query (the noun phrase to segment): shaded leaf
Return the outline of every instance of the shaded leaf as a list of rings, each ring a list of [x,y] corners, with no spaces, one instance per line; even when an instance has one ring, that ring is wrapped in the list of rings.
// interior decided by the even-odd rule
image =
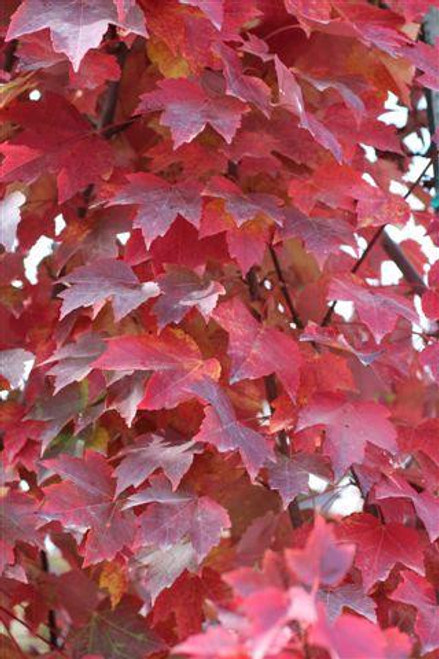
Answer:
[[[93,305],[93,315],[97,315],[109,297],[112,301],[115,319],[119,321],[131,311],[147,300],[159,294],[159,286],[153,282],[140,283],[128,265],[121,261],[106,259],[90,265],[78,267],[60,280],[71,285],[58,295],[63,299],[62,310],[62,317],[80,307]]]
[[[11,120],[20,124],[23,130],[7,142],[1,145],[1,151],[6,156],[2,164],[1,180],[7,182],[19,180],[28,183],[32,183],[49,172],[57,177],[59,203],[63,203],[91,183],[96,183],[111,172],[113,165],[113,155],[110,147],[106,141],[91,130],[90,124],[78,111],[75,106],[59,95],[49,92],[37,103],[29,101],[11,109]]]

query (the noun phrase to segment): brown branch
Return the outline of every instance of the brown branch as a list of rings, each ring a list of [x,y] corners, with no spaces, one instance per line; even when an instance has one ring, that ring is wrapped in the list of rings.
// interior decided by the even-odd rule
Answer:
[[[395,243],[385,231],[386,225],[382,225],[376,231],[372,237],[363,253],[355,263],[351,270],[352,275],[357,272],[379,239],[383,236],[383,246],[387,253],[395,263],[409,283],[415,284],[415,289],[418,293],[422,284],[422,290],[425,290],[425,285],[421,277],[404,253],[401,247]],[[433,162],[431,158],[417,178],[411,185],[403,197],[404,201],[408,199],[417,187]],[[331,320],[337,302],[335,299],[328,309],[321,323],[322,327],[327,326]]]
[[[56,619],[56,614],[54,609],[49,609],[48,614],[47,626],[49,631],[49,638],[50,646],[53,650],[58,648],[58,629]],[[42,570],[47,574],[49,574],[50,570],[48,558],[46,550],[41,550],[40,555]]]
[[[406,281],[411,284],[413,289],[416,294],[421,295],[427,289],[426,284],[417,270],[407,257],[399,244],[394,242],[386,232],[384,232],[382,238],[383,247],[390,259],[395,262],[402,273]]]
[[[304,325],[294,306],[288,289],[287,284],[282,271],[281,266],[274,247],[271,244],[269,247],[270,254],[274,265],[278,280],[279,280],[279,285],[285,301],[294,323],[298,329],[303,329]]]
[[[110,24],[106,38],[108,44],[107,51],[115,56],[119,64],[121,71],[119,80],[115,81],[109,81],[107,84],[107,90],[103,102],[97,124],[97,129],[105,138],[109,139],[113,133],[110,129],[114,123],[114,119],[117,107],[120,85],[123,72],[123,68],[128,52],[127,46],[122,42],[118,42],[114,45],[114,40],[117,39],[117,28]],[[94,189],[94,184],[90,184],[83,193],[84,203],[77,211],[78,217],[83,218],[87,215],[88,208]]]
[[[18,39],[12,39],[7,45],[4,49],[3,65],[2,66],[3,70],[8,73],[11,73],[15,62],[17,58],[15,54],[18,46]]]
[[[40,640],[49,646],[50,646],[50,643],[47,638],[46,638],[34,630],[30,624],[26,620],[22,619],[9,610],[7,608],[0,604],[0,610],[3,614],[22,625],[28,630],[31,635]],[[64,654],[62,648],[57,648],[58,653]]]

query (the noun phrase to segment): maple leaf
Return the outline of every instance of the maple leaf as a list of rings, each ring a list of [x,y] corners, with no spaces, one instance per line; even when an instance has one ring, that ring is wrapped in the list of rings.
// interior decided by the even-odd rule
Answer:
[[[285,219],[284,226],[281,233],[283,239],[291,237],[299,237],[305,244],[307,251],[311,252],[315,258],[321,269],[329,256],[340,251],[341,245],[349,245],[355,248],[355,242],[353,239],[351,227],[345,222],[336,218],[312,217],[308,217],[296,209],[289,208],[285,210]]]
[[[358,226],[360,227],[381,225],[389,223],[393,223],[397,225],[407,222],[410,217],[410,208],[406,201],[399,196],[385,192],[378,188],[371,188],[368,192],[368,196],[363,196],[359,201],[357,206]]]
[[[372,333],[376,341],[380,343],[384,336],[393,330],[398,317],[402,317],[412,323],[420,322],[411,304],[403,298],[396,295],[382,287],[367,288],[359,284],[359,280],[353,276],[349,278],[335,278],[331,280],[328,293],[329,299],[353,301],[353,302],[361,320],[365,323]]]
[[[337,139],[326,126],[311,113],[306,111],[303,94],[299,84],[291,70],[288,69],[277,56],[274,57],[279,90],[279,104],[286,108],[299,117],[299,125],[303,128],[309,131],[313,138],[325,148],[331,151],[335,158],[339,162],[343,159],[341,147]]]
[[[324,478],[329,479],[331,475],[329,465],[320,456],[303,454],[299,453],[290,457],[279,455],[276,458],[276,462],[268,464],[268,478],[270,487],[278,490],[282,498],[284,508],[288,507],[289,503],[295,499],[297,495],[309,491],[309,478],[311,474]]]
[[[69,635],[68,642],[73,652],[72,656],[79,657],[93,656],[120,659],[128,656],[133,659],[141,659],[166,649],[165,645],[149,627],[144,617],[138,613],[139,606],[132,599],[127,597],[115,608],[110,609],[104,604],[97,608],[93,613],[88,624],[78,631]]]
[[[144,372],[140,371],[119,378],[108,387],[107,405],[107,409],[115,409],[125,421],[128,427],[131,427],[137,412],[138,407],[144,396],[145,385],[147,376]]]
[[[63,203],[91,183],[95,183],[112,172],[113,156],[111,148],[107,142],[92,130],[91,126],[82,116],[74,106],[61,96],[48,91],[38,103],[29,101],[11,109],[11,119],[21,125],[23,130],[7,142],[1,145],[1,150],[5,156],[2,166],[0,180],[7,182],[19,180],[30,184],[48,172],[56,175],[58,188],[59,203]]]
[[[304,549],[286,550],[285,554],[288,567],[299,579],[304,585],[313,587],[317,584],[336,586],[344,577],[352,564],[355,553],[355,546],[337,542],[331,525],[326,524],[323,518],[316,516],[313,528],[308,538]]]
[[[107,340],[107,351],[93,364],[94,368],[117,371],[144,370],[153,372],[147,383],[144,398],[140,405],[140,409],[159,409],[163,407],[169,409],[195,396],[190,387],[204,376],[219,377],[219,365],[216,359],[203,360],[200,350],[194,340],[182,331],[166,328],[159,337],[151,335],[131,336],[123,336]]]
[[[105,349],[105,344],[97,334],[82,334],[76,342],[67,344],[59,349],[48,359],[42,363],[45,364],[59,362],[48,371],[49,374],[55,376],[55,394],[72,382],[80,381],[88,375],[92,369],[91,365]]]
[[[296,430],[318,425],[324,425],[326,429],[324,444],[325,453],[330,456],[336,475],[340,475],[356,462],[362,462],[367,442],[371,442],[377,446],[390,451],[396,451],[396,430],[388,419],[389,413],[385,407],[375,402],[349,402],[340,394],[318,394],[310,403],[300,411],[298,424]]]
[[[128,498],[125,508],[129,508],[149,503],[146,511],[142,513],[138,519],[140,526],[135,542],[135,547],[143,547],[147,544],[164,548],[174,545],[184,537],[188,536],[194,548],[199,561],[207,555],[211,548],[218,544],[222,531],[230,526],[230,519],[225,509],[207,496],[199,497],[181,489],[175,492],[170,487],[168,482],[159,476],[150,477],[151,487],[140,491]]]
[[[320,614],[318,622],[311,630],[309,640],[312,645],[317,645],[326,649],[331,659],[351,659],[353,647],[357,656],[372,656],[376,659],[387,659],[386,646],[386,640],[383,632],[369,621],[350,614],[342,614],[333,625],[328,624],[323,613]]]
[[[172,135],[175,149],[185,142],[190,142],[205,129],[208,124],[213,128],[230,144],[241,123],[241,117],[246,107],[241,101],[233,97],[210,94],[197,82],[183,78],[163,80],[159,82],[157,90],[141,95],[141,101],[137,111],[141,112],[162,111],[161,124],[170,128]]]
[[[197,7],[204,13],[218,30],[221,30],[222,25],[224,17],[224,7],[223,0],[217,0],[213,2],[210,0],[180,0],[181,4],[185,4]]]
[[[40,535],[37,529],[37,506],[33,499],[28,495],[24,493],[9,490],[7,493],[2,495],[0,499],[0,573],[3,573],[7,565],[13,565],[16,559],[14,550],[17,543],[22,542],[39,547],[43,547],[43,539]]]
[[[223,199],[225,203],[225,208],[235,220],[238,227],[246,222],[256,218],[259,215],[267,216],[279,225],[283,225],[284,212],[278,199],[272,195],[264,193],[250,193],[244,194],[240,188],[233,182],[223,177],[213,177],[203,191],[203,195],[211,197]]]
[[[432,543],[439,537],[439,500],[427,491],[419,493],[409,485],[403,477],[395,474],[390,477],[383,477],[375,488],[374,492],[375,498],[379,500],[392,499],[407,499],[411,501],[419,518],[423,521],[423,522]]]
[[[361,570],[364,586],[367,593],[377,581],[385,581],[396,564],[402,564],[420,574],[424,575],[423,558],[423,550],[419,534],[416,530],[406,527],[401,524],[392,522],[383,524],[375,517],[367,513],[356,513],[345,519],[337,531],[337,535],[344,541],[354,542],[357,546],[355,565]]]
[[[269,231],[266,225],[258,221],[246,222],[241,228],[233,228],[228,230],[226,237],[229,253],[231,257],[235,258],[243,274],[247,274],[252,266],[261,264],[263,260],[269,239]]]
[[[199,450],[195,442],[191,441],[178,443],[170,443],[164,438],[157,435],[144,435],[137,438],[135,444],[124,449],[117,455],[123,459],[114,472],[117,479],[116,495],[131,486],[137,487],[154,472],[157,468],[161,468],[171,482],[174,490],[178,487],[181,480],[192,464],[194,456]]]
[[[271,91],[264,81],[256,77],[243,74],[242,67],[240,59],[234,50],[220,43],[219,49],[224,65],[224,71],[227,93],[236,97],[242,101],[252,103],[257,107],[268,117],[270,114],[270,99]]]
[[[394,600],[416,607],[416,617],[415,630],[421,641],[424,653],[429,653],[439,648],[439,624],[437,598],[433,586],[425,579],[417,574],[406,570],[402,572],[402,581],[389,597]]]
[[[191,309],[195,307],[207,321],[217,303],[219,296],[225,294],[225,288],[217,282],[211,280],[207,277],[200,277],[190,269],[169,265],[166,269],[166,273],[158,276],[156,280],[159,286],[161,294],[154,306],[154,311],[158,318],[160,330],[171,323],[179,323]]]
[[[275,372],[279,378],[289,396],[294,400],[298,389],[300,373],[302,363],[300,351],[297,344],[291,337],[277,329],[261,326],[252,316],[240,299],[236,297],[220,305],[211,316],[229,333],[229,344],[228,353],[232,360],[230,382],[234,383],[247,378],[260,378]]]
[[[196,228],[179,216],[174,222],[166,235],[153,242],[150,250],[150,254],[155,264],[163,267],[170,263],[198,270],[200,265],[202,271],[207,260],[223,261],[228,259],[227,247],[223,236],[205,237],[200,236]],[[144,244],[140,247],[145,252]]]
[[[131,580],[142,595],[145,600],[151,599],[153,604],[160,593],[171,585],[185,570],[196,571],[198,567],[198,560],[192,543],[185,539],[169,547],[161,548],[144,548],[137,552],[131,563]]]
[[[239,450],[240,454],[248,472],[253,479],[266,460],[271,458],[272,451],[262,435],[241,423],[237,419],[232,405],[229,399],[222,389],[214,381],[204,378],[196,381],[191,387],[193,392],[204,402],[208,404],[205,410],[205,416],[198,433],[194,438],[197,441],[211,443],[221,452]]]
[[[104,560],[111,560],[123,547],[132,543],[135,529],[132,513],[122,513],[118,502],[114,502],[115,482],[112,478],[112,470],[103,457],[89,450],[82,459],[64,455],[52,460],[45,460],[44,465],[53,470],[63,478],[63,482],[45,486],[45,498],[41,514],[45,520],[61,520],[66,527],[83,534],[88,530],[84,550],[84,564],[89,565]]]
[[[74,70],[78,71],[80,63],[89,49],[98,47],[110,23],[139,35],[147,37],[142,10],[134,5],[130,6],[123,17],[119,14],[113,2],[106,0],[58,0],[54,2],[50,0],[24,0],[12,16],[7,35],[8,41],[46,28],[50,29],[54,51],[66,54],[72,64]]]
[[[334,622],[346,607],[374,623],[377,621],[375,600],[365,594],[361,585],[354,583],[344,583],[335,588],[326,590],[320,589],[318,596],[319,600],[325,603],[326,614],[330,622]]]
[[[61,312],[61,318],[80,307],[93,305],[93,316],[96,317],[108,298],[111,298],[116,322],[120,320],[130,312],[149,299],[159,294],[159,286],[154,282],[148,282],[141,284],[129,266],[124,262],[111,259],[107,259],[77,268],[59,281],[71,285],[59,294],[63,301]]]
[[[115,197],[111,200],[110,204],[129,205],[133,204],[139,206],[134,221],[134,226],[141,229],[148,249],[153,240],[165,234],[175,219],[180,215],[190,221],[197,228],[201,217],[202,203],[200,196],[201,187],[195,181],[186,181],[172,185],[157,176],[147,173],[135,173],[127,176],[129,183],[121,189]]]
[[[20,207],[25,203],[26,199],[25,195],[19,191],[15,191],[6,195],[5,198],[0,201],[0,224],[1,228],[0,237],[0,242],[7,251],[13,251],[16,238],[17,227],[21,219]]]
[[[186,571],[176,580],[172,586],[161,593],[155,602],[153,615],[154,625],[162,621],[167,621],[169,624],[169,619],[175,619],[179,635],[179,638],[186,638],[191,634],[201,631],[204,616],[203,611],[204,598],[207,590],[201,578]]]

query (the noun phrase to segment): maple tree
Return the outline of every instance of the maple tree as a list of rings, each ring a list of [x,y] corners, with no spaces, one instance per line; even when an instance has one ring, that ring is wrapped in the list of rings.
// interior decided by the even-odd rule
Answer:
[[[439,266],[432,263],[438,247],[439,143],[439,55],[438,0],[6,0],[1,14],[0,163],[0,349],[2,482],[0,492],[0,653],[11,659],[27,656],[84,659],[183,657],[205,659],[397,659],[439,656]],[[390,92],[405,118],[400,124],[382,119]],[[355,505],[336,506],[345,491],[356,493]],[[402,230],[407,239],[396,243],[387,225]],[[390,284],[384,275],[390,261],[398,272]]]

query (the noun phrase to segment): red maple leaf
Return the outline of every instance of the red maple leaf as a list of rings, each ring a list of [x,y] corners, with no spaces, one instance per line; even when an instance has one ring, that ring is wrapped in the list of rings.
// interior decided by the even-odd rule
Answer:
[[[113,166],[113,155],[109,144],[94,131],[92,127],[73,105],[59,95],[49,92],[38,103],[28,102],[11,109],[10,119],[20,124],[23,130],[10,140],[0,146],[5,158],[2,164],[0,180],[7,182],[19,180],[28,183],[32,183],[49,172],[55,175],[57,179],[59,203],[65,202],[77,192],[109,175]],[[93,152],[93,159],[89,158]]]
[[[133,542],[135,530],[134,518],[131,512],[122,512],[120,502],[114,501],[116,483],[112,478],[112,470],[103,456],[93,452],[87,452],[84,458],[79,458],[63,455],[56,459],[44,461],[45,465],[63,478],[63,482],[47,485],[44,490],[45,498],[41,513],[42,517],[47,520],[60,520],[68,528],[80,535],[86,533],[84,549],[84,564],[89,565],[104,560],[114,558],[118,552]]]
[[[218,377],[219,373],[219,365],[216,359],[204,360],[196,343],[191,337],[180,330],[173,330],[168,328],[158,337],[153,335],[123,336],[107,340],[107,351],[93,364],[93,368],[100,368],[104,370],[121,371],[140,370],[153,371],[145,390],[145,396],[140,405],[140,409],[150,409],[171,408],[184,401],[194,397],[192,387],[205,376]]]
[[[312,473],[322,478],[330,479],[331,471],[329,465],[320,455],[309,455],[300,453],[289,457],[281,455],[277,456],[276,462],[268,464],[268,475],[270,487],[279,491],[285,508],[293,501],[298,494],[309,491],[309,478]]]
[[[230,519],[225,509],[207,496],[199,497],[190,492],[179,489],[175,491],[171,489],[168,481],[160,476],[154,476],[150,478],[151,487],[140,491],[128,498],[125,508],[130,508],[148,504],[146,511],[142,513],[138,519],[140,525],[135,542],[135,547],[143,547],[149,545],[165,548],[176,544],[186,536],[188,536],[200,561],[207,555],[211,548],[218,544],[222,531],[230,526]]]
[[[383,339],[385,335],[394,329],[398,317],[402,317],[413,323],[418,322],[418,317],[411,304],[404,299],[381,287],[366,288],[353,276],[348,278],[335,278],[331,281],[328,294],[329,298],[337,300],[347,300],[353,302],[360,318],[368,326],[378,344]]]
[[[335,473],[340,475],[355,462],[362,462],[367,441],[387,450],[395,451],[397,447],[396,442],[396,430],[388,419],[389,413],[385,407],[377,403],[371,402],[350,402],[339,394],[318,394],[299,414],[297,430],[317,425],[322,425],[326,427],[324,450],[331,458]]]
[[[205,276],[201,277],[190,269],[169,265],[164,274],[158,276],[157,280],[161,294],[154,306],[154,312],[158,317],[160,329],[171,323],[179,323],[191,309],[196,308],[207,321],[217,303],[219,296],[224,294],[225,290],[223,286]]]
[[[358,513],[347,518],[338,529],[338,536],[345,541],[353,542],[358,546],[354,564],[361,570],[365,590],[369,591],[377,581],[385,581],[396,564],[401,564],[412,569],[422,576],[424,572],[423,561],[423,551],[421,539],[417,531],[397,523],[382,524],[377,518],[367,513]]]
[[[192,386],[192,391],[204,402],[208,404],[205,410],[205,417],[195,440],[209,443],[213,445],[221,452],[239,450],[241,456],[249,474],[253,478],[267,459],[271,458],[272,451],[262,435],[249,427],[238,421],[231,403],[229,399],[222,389],[211,380],[204,378],[196,381]]]
[[[170,443],[160,436],[154,435],[145,435],[137,438],[135,443],[121,451],[117,456],[124,458],[115,470],[115,475],[117,479],[117,486],[116,493],[118,494],[131,486],[137,487],[154,472],[157,468],[161,468],[171,482],[175,491],[184,475],[190,469],[195,453],[200,452],[194,441],[178,443]]]
[[[89,49],[98,47],[110,23],[143,36],[147,35],[141,10],[133,4],[123,16],[117,12],[115,4],[106,0],[57,0],[56,4],[44,0],[24,0],[12,16],[8,31],[7,38],[12,39],[47,28],[50,29],[54,51],[65,53],[70,60],[75,71],[79,69],[81,61]]]
[[[134,226],[141,229],[148,249],[153,240],[165,234],[178,214],[190,221],[194,226],[198,227],[201,216],[202,202],[200,196],[200,186],[192,181],[186,181],[172,185],[152,174],[142,173],[127,175],[129,183],[120,190],[110,203],[122,205],[137,205],[138,209],[134,221]]]
[[[97,315],[109,297],[112,301],[115,319],[117,322],[147,300],[158,295],[160,289],[155,282],[148,282],[141,284],[129,266],[121,261],[107,259],[88,265],[79,267],[60,280],[71,285],[59,294],[63,301],[61,312],[61,318],[79,307],[93,306],[93,316]]]
[[[439,623],[437,598],[433,586],[424,578],[410,571],[404,571],[402,574],[402,581],[392,593],[390,597],[393,599],[415,607],[416,609],[416,617],[415,630],[421,641],[424,653],[428,653],[436,650],[439,646]]]
[[[427,491],[419,493],[407,483],[403,477],[396,474],[388,477],[383,477],[375,488],[374,492],[375,498],[379,500],[393,499],[405,499],[411,501],[418,516],[423,522],[432,543],[439,537],[439,500]]]
[[[0,498],[0,567],[2,574],[7,565],[13,565],[16,559],[15,552],[15,548],[18,541],[39,547],[43,547],[43,537],[37,529],[37,507],[35,501],[26,494],[10,490]]]
[[[229,345],[228,352],[232,360],[230,382],[234,383],[247,378],[260,378],[276,372],[288,395],[294,400],[296,396],[300,375],[300,370],[302,363],[300,352],[296,342],[286,334],[274,328],[261,326],[252,316],[243,303],[236,297],[219,306],[213,313],[213,318],[229,333]]]
[[[231,142],[241,123],[241,116],[246,110],[246,106],[239,100],[230,96],[220,96],[213,93],[209,93],[198,83],[184,78],[159,81],[157,90],[143,94],[137,112],[163,111],[160,120],[163,125],[169,127],[171,131],[175,148],[186,142],[190,142],[202,132],[208,124],[213,128],[224,138],[227,143]]]
[[[309,587],[315,587],[319,584],[329,586],[334,586],[341,582],[351,566],[355,553],[355,546],[351,544],[341,544],[337,542],[332,528],[321,517],[316,516],[312,530],[303,549],[286,550],[285,554],[288,567],[299,579],[301,583]]]

